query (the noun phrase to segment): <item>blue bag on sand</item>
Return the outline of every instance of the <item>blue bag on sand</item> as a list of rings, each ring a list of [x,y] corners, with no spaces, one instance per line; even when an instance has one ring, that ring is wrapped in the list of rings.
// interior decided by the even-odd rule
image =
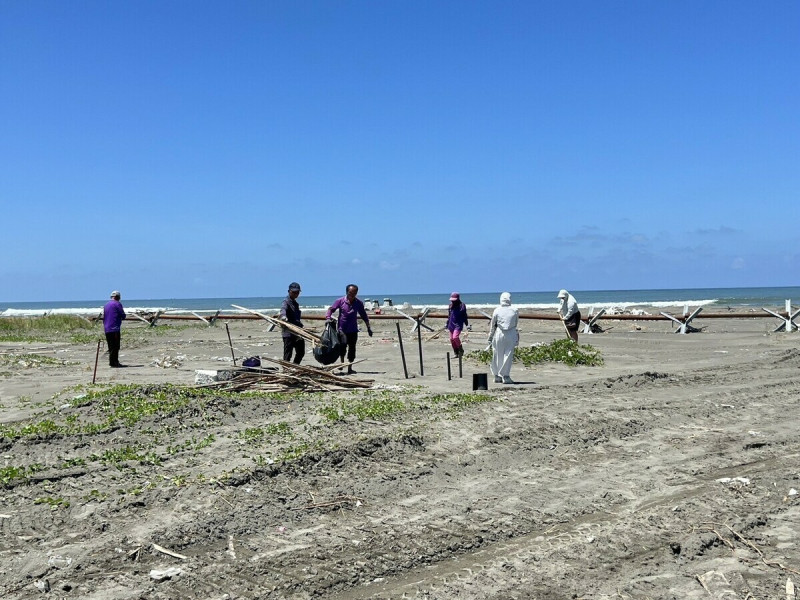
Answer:
[[[345,343],[338,331],[336,324],[332,322],[327,322],[321,338],[321,344],[313,349],[314,358],[323,365],[330,365],[340,358],[342,351],[342,345]]]
[[[256,357],[250,357],[243,360],[242,365],[244,367],[261,367],[261,362],[259,357],[255,356]]]

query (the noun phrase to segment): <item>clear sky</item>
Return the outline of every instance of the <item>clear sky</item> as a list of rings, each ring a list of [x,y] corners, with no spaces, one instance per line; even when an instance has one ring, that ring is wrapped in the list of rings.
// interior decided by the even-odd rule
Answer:
[[[302,282],[304,295],[339,294],[347,282],[359,283],[362,294],[555,290],[797,285],[800,262],[800,2],[792,1],[417,1],[182,1],[0,0],[0,301],[102,300],[115,287],[130,299],[283,295],[291,280]]]

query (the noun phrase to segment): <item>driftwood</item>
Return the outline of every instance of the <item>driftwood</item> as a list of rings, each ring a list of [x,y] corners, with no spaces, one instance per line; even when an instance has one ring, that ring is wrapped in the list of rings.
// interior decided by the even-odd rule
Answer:
[[[187,557],[183,555],[173,551],[167,549],[157,544],[153,543],[153,548],[157,551],[162,553],[186,561]]]
[[[265,391],[287,391],[291,390],[308,391],[335,391],[347,389],[367,389],[372,387],[373,381],[340,376],[331,372],[332,366],[321,368],[310,366],[299,365],[281,360],[261,357],[262,361],[274,363],[276,367],[259,367],[241,368],[236,371],[231,379],[202,385],[197,387],[218,389],[225,391],[241,391],[255,389]],[[356,363],[343,363],[336,367],[344,367]]]
[[[302,328],[287,322],[244,307],[232,304],[233,307],[258,316],[274,325],[279,326],[300,337],[310,342],[315,346],[321,346],[321,337],[313,333]]]

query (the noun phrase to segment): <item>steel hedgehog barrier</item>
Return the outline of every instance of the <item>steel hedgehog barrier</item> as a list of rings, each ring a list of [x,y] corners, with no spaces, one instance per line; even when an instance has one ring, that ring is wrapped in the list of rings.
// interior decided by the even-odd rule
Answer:
[[[737,312],[729,310],[725,312],[703,312],[702,306],[690,313],[688,305],[684,307],[683,315],[675,316],[663,311],[658,314],[609,314],[605,308],[601,309],[595,314],[591,308],[587,317],[582,319],[584,334],[594,333],[600,320],[623,321],[671,321],[676,327],[675,333],[685,334],[701,331],[690,323],[700,319],[749,319],[765,317],[780,319],[781,323],[772,331],[796,331],[799,327],[795,320],[800,314],[800,309],[792,310],[791,300],[785,300],[785,311],[776,312],[763,307],[761,312]],[[154,326],[161,320],[170,320],[185,321],[200,320],[212,327],[219,320],[264,320],[263,315],[247,313],[224,313],[220,310],[207,312],[214,313],[204,317],[197,312],[189,314],[172,314],[160,311],[153,313],[140,314],[130,311],[129,316]],[[416,314],[409,314],[395,309],[396,314],[371,314],[369,320],[379,320],[400,321],[407,319],[414,323],[412,333],[420,327],[433,331],[424,321],[428,319],[447,319],[447,313],[434,313],[428,308]],[[561,319],[556,313],[528,313],[519,315],[520,319],[551,321],[557,321]],[[313,315],[303,314],[303,320],[312,321],[325,321],[324,315]],[[471,319],[488,320],[491,316],[480,310],[478,314],[469,315]],[[102,321],[102,314],[92,319]],[[273,317],[278,318],[277,312]]]

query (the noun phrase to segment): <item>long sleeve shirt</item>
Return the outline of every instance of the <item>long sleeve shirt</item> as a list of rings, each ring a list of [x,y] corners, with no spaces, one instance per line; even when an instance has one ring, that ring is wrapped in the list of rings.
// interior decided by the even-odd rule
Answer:
[[[500,306],[494,309],[494,310],[490,324],[490,338],[491,338],[496,328],[502,329],[500,331],[506,332],[517,329],[519,316],[518,315],[518,310],[510,306]]]
[[[105,333],[118,332],[121,330],[121,321],[127,318],[122,305],[119,301],[113,299],[104,305],[103,313],[104,329]]]
[[[564,320],[568,319],[580,310],[579,309],[577,302],[574,297],[569,293],[566,298],[561,299],[560,304],[558,311],[561,316]]]
[[[347,300],[347,295],[336,300],[327,311],[326,318],[330,318],[335,311],[339,310],[338,321],[338,329],[345,333],[354,333],[358,332],[358,327],[357,320],[359,315],[369,329],[370,328],[369,319],[363,303],[360,299],[355,298],[352,304]]]
[[[280,317],[285,318],[286,322],[299,327],[303,327],[301,320],[301,310],[297,301],[289,296],[287,296],[283,301],[280,313]],[[295,335],[286,329],[282,329],[282,338],[288,338]]]
[[[457,329],[461,330],[468,325],[467,306],[462,302],[457,308],[453,307],[449,309],[449,314],[446,328],[451,332]]]

